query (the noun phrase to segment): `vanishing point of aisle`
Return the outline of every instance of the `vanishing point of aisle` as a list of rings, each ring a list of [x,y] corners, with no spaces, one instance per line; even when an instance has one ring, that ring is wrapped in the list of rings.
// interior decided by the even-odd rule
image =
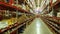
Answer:
[[[23,34],[53,34],[46,24],[39,18],[36,18],[25,30]]]

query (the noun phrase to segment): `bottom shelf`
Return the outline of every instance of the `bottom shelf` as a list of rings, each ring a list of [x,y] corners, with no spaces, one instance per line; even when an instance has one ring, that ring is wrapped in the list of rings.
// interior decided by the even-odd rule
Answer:
[[[26,25],[29,25],[32,20],[33,22],[34,17],[32,18],[30,18],[26,20],[22,23],[18,24],[20,23],[17,23],[9,27],[4,30],[4,29],[0,31],[0,34],[18,34],[23,33],[23,32],[26,27]]]

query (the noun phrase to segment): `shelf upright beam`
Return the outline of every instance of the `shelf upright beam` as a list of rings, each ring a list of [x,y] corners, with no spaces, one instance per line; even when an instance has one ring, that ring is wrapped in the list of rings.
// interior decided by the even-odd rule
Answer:
[[[18,18],[18,10],[16,10],[16,19],[19,19]],[[16,4],[18,5],[18,0],[16,0]],[[17,21],[18,20],[16,20],[16,21]]]
[[[53,0],[50,0],[50,5],[52,8],[53,2],[52,4]]]
[[[14,4],[14,0],[9,0],[9,4],[12,4],[10,5]]]

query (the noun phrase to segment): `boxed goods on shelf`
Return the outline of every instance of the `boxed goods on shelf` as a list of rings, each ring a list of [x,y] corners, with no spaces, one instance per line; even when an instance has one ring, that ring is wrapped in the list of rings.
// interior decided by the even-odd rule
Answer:
[[[8,26],[7,22],[5,21],[0,21],[0,29],[2,29]]]
[[[5,0],[0,0],[1,2],[5,2]]]
[[[24,21],[28,19],[29,18],[25,15],[21,15],[23,16],[19,17],[18,22],[22,23]]]
[[[9,3],[11,1],[9,0],[5,0],[6,3]]]
[[[10,18],[12,19],[7,20],[8,25],[12,25],[12,24],[16,23],[17,20],[14,18]]]
[[[7,19],[0,21],[0,26],[1,24],[0,29],[7,27],[7,26],[15,24],[17,21],[17,19],[15,18],[10,18],[12,19]]]
[[[0,15],[0,21],[4,18],[2,17],[4,16]]]
[[[12,4],[15,6],[22,8],[22,5],[18,4]]]
[[[10,33],[9,29],[8,31],[3,33],[4,34],[10,34]]]
[[[48,19],[43,18],[45,17],[42,18],[41,16],[42,20],[44,20],[45,23],[50,26],[55,33],[60,34],[60,26],[58,17],[50,17],[52,18],[48,17]]]
[[[10,3],[9,2],[9,0],[0,0],[2,2]]]

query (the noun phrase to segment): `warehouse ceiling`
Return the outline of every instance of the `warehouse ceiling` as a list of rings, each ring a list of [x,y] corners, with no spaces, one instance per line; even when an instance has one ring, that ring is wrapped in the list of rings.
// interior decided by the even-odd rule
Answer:
[[[29,1],[33,4],[34,8],[40,7],[41,6],[41,2],[44,0],[31,0]]]
[[[36,7],[40,7],[42,0],[35,0]]]
[[[30,0],[31,4],[32,2],[33,7],[32,7],[34,11],[32,12],[36,13],[40,13],[41,11],[41,5],[42,1],[45,1],[43,0]]]
[[[24,2],[26,1],[30,1],[30,3],[31,3],[36,7],[34,8],[39,7],[41,6],[41,2],[44,0],[18,0],[20,4],[26,3]]]
[[[38,9],[38,11],[41,7],[41,5],[42,1],[45,1],[43,0],[18,0],[19,2],[19,4],[26,4],[24,5],[28,4],[29,7],[34,11],[36,10],[34,9]],[[31,5],[33,7],[30,7]]]

